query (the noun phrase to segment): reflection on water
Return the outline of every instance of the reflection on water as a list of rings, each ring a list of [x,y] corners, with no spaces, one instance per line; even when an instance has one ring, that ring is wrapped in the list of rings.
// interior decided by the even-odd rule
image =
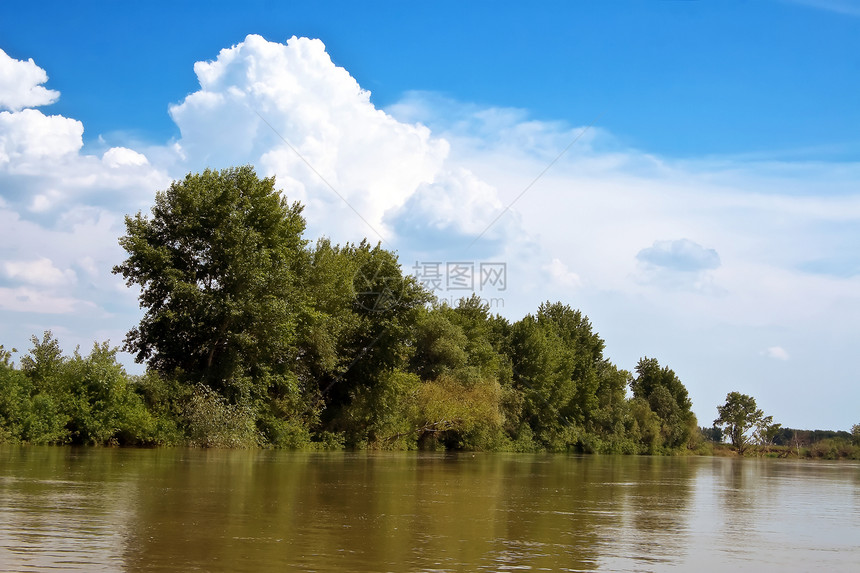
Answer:
[[[0,453],[0,571],[53,570],[120,571],[499,571],[522,570],[607,571],[719,571],[852,570],[860,560],[860,468],[857,464],[749,459],[480,454],[304,454],[264,451],[74,449],[66,448],[1,448]]]

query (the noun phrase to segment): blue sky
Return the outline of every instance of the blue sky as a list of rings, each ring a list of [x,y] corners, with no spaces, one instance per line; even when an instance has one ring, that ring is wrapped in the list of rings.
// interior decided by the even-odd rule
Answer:
[[[856,18],[834,9],[842,5],[860,12],[857,2],[819,2],[820,8],[791,2],[663,2],[592,3],[550,2],[527,8],[519,3],[452,3],[430,4],[383,2],[342,3],[266,2],[229,3],[155,2],[132,4],[114,2],[55,3],[47,9],[39,3],[7,2],[0,32],[6,52],[17,58],[34,58],[65,94],[52,111],[79,118],[87,127],[87,138],[122,130],[158,142],[177,132],[166,112],[167,102],[176,102],[198,86],[188,63],[206,59],[252,32],[278,42],[293,35],[322,38],[335,63],[346,68],[383,108],[411,89],[440,92],[465,102],[527,109],[534,118],[583,124],[602,112],[601,124],[631,146],[676,156],[751,153],[849,157],[860,149],[856,127],[860,122],[860,64]]]
[[[109,337],[116,344],[138,316],[135,298],[109,270],[123,255],[115,243],[125,213],[148,209],[155,191],[189,171],[249,162],[271,175],[290,197],[306,202],[310,237],[327,234],[340,241],[382,237],[409,269],[417,262],[506,262],[509,282],[499,311],[513,319],[534,311],[541,300],[561,300],[585,311],[606,341],[609,358],[628,370],[645,354],[675,369],[689,388],[702,425],[716,417],[715,407],[732,389],[752,394],[775,420],[789,426],[845,429],[860,421],[860,369],[853,358],[860,336],[860,41],[860,3],[838,0],[756,2],[487,3],[194,3],[5,3],[0,27],[0,193],[0,343],[26,349],[29,335],[51,327],[67,350]],[[280,134],[294,144],[367,221],[369,228],[284,147]],[[275,134],[248,110],[258,111],[279,133]]]

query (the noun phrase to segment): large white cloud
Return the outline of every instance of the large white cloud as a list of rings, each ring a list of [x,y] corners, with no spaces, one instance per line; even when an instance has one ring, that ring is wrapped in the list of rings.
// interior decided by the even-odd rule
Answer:
[[[55,102],[59,96],[59,92],[47,89],[42,86],[48,79],[47,72],[36,65],[32,58],[26,61],[17,60],[9,56],[4,50],[0,49],[0,108],[16,111],[26,108],[47,105]]]
[[[334,65],[321,41],[294,37],[285,44],[271,42],[252,34],[242,42],[221,52],[213,62],[197,62],[194,67],[201,87],[169,110],[182,133],[178,148],[186,168],[223,167],[249,161],[265,175],[274,174],[287,195],[306,204],[309,221],[313,229],[319,220],[335,218],[347,229],[346,237],[381,235],[391,240],[391,232],[384,220],[386,210],[401,205],[419,185],[434,183],[449,151],[446,141],[433,137],[425,126],[401,123],[371,104],[369,92],[363,90],[347,71]]]

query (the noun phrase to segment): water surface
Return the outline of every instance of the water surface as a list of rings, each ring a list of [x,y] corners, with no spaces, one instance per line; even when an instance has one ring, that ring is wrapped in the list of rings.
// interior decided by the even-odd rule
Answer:
[[[489,454],[310,454],[270,451],[33,448],[0,448],[0,571],[499,571],[522,570],[575,571],[856,571],[860,558],[860,463],[746,459]]]

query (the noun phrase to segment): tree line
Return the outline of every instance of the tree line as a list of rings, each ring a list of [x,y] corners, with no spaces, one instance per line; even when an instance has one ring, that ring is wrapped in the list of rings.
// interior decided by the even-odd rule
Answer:
[[[561,302],[545,302],[533,313],[513,322],[495,313],[475,294],[453,305],[439,300],[411,276],[404,275],[394,252],[366,241],[337,245],[324,237],[312,243],[306,237],[302,205],[288,202],[275,187],[274,178],[259,178],[251,166],[191,174],[157,193],[151,213],[126,217],[126,234],[118,240],[128,255],[113,271],[138,290],[143,318],[128,334],[123,348],[148,367],[144,376],[129,376],[117,360],[118,349],[98,342],[87,356],[77,350],[67,357],[51,333],[32,338],[32,349],[15,366],[10,353],[0,347],[0,441],[45,444],[192,445],[210,447],[445,449],[627,453],[669,453],[695,449],[704,441],[686,389],[676,374],[653,358],[642,358],[632,373],[617,367],[604,354],[604,342],[583,313]]]
[[[50,333],[32,339],[32,348],[16,367],[5,349],[0,360],[0,441],[8,442],[310,448],[457,449],[655,453],[686,449],[699,438],[686,389],[673,371],[651,358],[642,358],[633,374],[618,368],[603,355],[604,343],[584,314],[560,302],[541,304],[535,313],[513,322],[495,314],[475,295],[448,305],[402,271],[395,253],[367,241],[337,245],[326,239],[307,241],[301,204],[287,202],[275,188],[273,178],[259,178],[251,166],[191,174],[157,194],[151,213],[126,217],[126,234],[119,240],[129,256],[113,270],[138,290],[143,319],[126,336],[124,348],[148,366],[144,376],[129,376],[117,360],[118,349],[101,342],[86,356],[78,350],[68,357]]]

